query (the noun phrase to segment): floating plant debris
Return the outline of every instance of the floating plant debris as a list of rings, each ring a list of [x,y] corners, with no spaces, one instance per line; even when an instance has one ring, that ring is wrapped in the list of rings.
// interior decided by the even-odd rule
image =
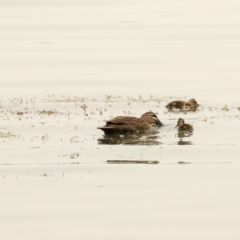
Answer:
[[[159,164],[159,161],[154,161],[148,160],[150,161],[144,160],[107,160],[107,163],[110,164]]]

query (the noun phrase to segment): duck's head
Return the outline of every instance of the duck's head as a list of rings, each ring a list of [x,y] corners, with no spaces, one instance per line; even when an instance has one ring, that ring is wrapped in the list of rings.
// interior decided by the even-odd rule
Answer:
[[[145,113],[139,118],[141,119],[149,123],[149,124],[155,126],[153,125],[161,126],[163,125],[161,121],[158,118],[156,114],[150,111]]]
[[[185,123],[183,119],[181,118],[179,118],[176,126],[177,127],[183,126]]]
[[[198,105],[199,107],[199,105],[195,99],[190,99],[188,102],[188,103],[191,109],[192,108],[196,108]]]

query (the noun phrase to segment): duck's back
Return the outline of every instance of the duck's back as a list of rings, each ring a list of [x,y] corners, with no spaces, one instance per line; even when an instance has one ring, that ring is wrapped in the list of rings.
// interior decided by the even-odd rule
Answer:
[[[171,109],[175,109],[173,108],[179,109],[183,108],[186,104],[186,102],[182,101],[173,101],[169,103],[166,105],[166,108]]]
[[[184,131],[193,132],[193,126],[189,124],[185,124],[179,127],[179,131]]]
[[[138,118],[125,116],[118,116],[120,117],[116,117],[107,121],[105,126],[101,127],[98,128],[102,130],[106,133],[121,133],[133,131],[142,130],[150,128],[150,124]]]
[[[139,118],[128,116],[120,116],[116,117],[112,119],[106,121],[106,125],[121,125],[127,122],[132,121],[136,121],[140,120]]]

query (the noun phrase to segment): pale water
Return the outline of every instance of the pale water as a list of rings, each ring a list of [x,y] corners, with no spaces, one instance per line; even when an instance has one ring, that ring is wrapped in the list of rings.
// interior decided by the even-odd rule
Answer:
[[[238,239],[240,219],[239,169],[240,67],[240,3],[236,1],[132,1],[33,1],[21,0],[0,2],[0,53],[0,84],[0,138],[1,145],[0,160],[0,180],[1,184],[0,199],[1,208],[0,223],[0,237],[7,240],[20,239],[161,239]],[[149,110],[155,111],[165,126],[143,134],[137,133],[131,136],[106,137],[97,127],[104,125],[107,119],[120,115],[139,116]],[[168,102],[177,99],[187,100],[195,97],[200,104],[198,111],[189,113],[167,113],[165,107]],[[195,128],[192,136],[180,137],[175,127],[179,116]],[[131,165],[107,164],[107,160],[157,160],[159,165]]]

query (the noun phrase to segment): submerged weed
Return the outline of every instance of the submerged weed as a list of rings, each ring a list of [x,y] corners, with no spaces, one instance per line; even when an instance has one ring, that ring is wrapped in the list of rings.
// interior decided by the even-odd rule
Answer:
[[[70,158],[73,159],[77,158],[78,156],[79,158],[79,154],[77,153],[72,153],[74,154],[70,154]]]
[[[6,133],[0,132],[0,138],[12,138],[10,137],[19,138],[20,136],[19,135],[15,135],[9,132]]]
[[[44,141],[49,139],[49,135],[45,133],[42,137],[43,142]]]
[[[230,110],[226,104],[221,110],[225,111],[229,111]]]
[[[17,111],[16,114],[20,116],[22,116],[24,113],[25,112]]]
[[[74,136],[70,138],[70,142],[73,143],[73,142],[76,143],[81,142],[78,140],[78,136]]]
[[[42,115],[48,115],[57,114],[58,112],[54,110],[55,111],[49,110],[45,111],[47,110],[42,110],[44,111],[39,111],[39,114]]]
[[[81,107],[84,111],[84,115],[87,116],[88,116],[87,111],[86,113],[87,106],[88,105],[84,104],[82,105],[81,106]]]
[[[108,103],[109,103],[109,102],[112,97],[111,95],[105,95],[105,102]]]

